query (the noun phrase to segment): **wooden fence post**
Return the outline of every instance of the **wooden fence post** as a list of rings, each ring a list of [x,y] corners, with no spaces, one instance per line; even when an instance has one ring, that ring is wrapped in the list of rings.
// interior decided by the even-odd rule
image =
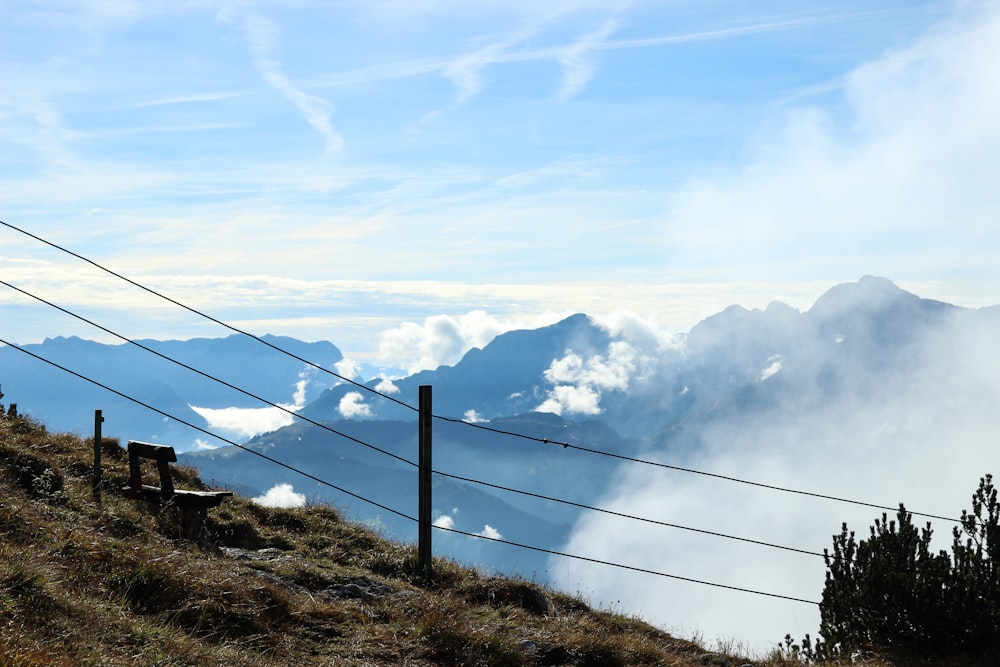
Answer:
[[[418,558],[418,568],[427,579],[432,578],[432,525],[431,521],[432,501],[432,386],[419,386],[419,457]]]
[[[94,433],[94,440],[93,444],[94,452],[94,463],[92,481],[92,491],[95,502],[100,506],[102,498],[101,494],[102,472],[102,464],[101,460],[102,448],[102,424],[104,421],[102,414],[102,410],[95,410]]]

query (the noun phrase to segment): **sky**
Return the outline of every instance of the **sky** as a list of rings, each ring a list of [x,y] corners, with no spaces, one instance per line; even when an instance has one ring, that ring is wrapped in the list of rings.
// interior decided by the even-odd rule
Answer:
[[[495,0],[213,2],[196,0],[0,0],[0,220],[90,259],[129,278],[245,330],[335,342],[351,363],[413,371],[448,363],[507,329],[546,325],[577,311],[669,338],[733,303],[753,309],[778,299],[804,311],[832,285],[878,274],[921,296],[975,308],[1000,303],[1000,3],[965,0],[721,1]],[[130,338],[218,337],[230,332],[8,227],[0,226],[0,279]],[[0,338],[23,344],[67,334],[115,343],[116,339],[0,284]],[[607,501],[625,506],[678,504],[687,487],[676,483],[636,499],[635,489],[662,488],[640,477],[625,477]],[[662,609],[677,593],[641,581],[627,593],[641,612],[683,623]],[[614,605],[618,579],[567,567],[561,576]],[[964,469],[933,508],[958,511],[975,484]],[[749,461],[721,436],[709,455],[735,469],[768,463],[768,455]],[[862,412],[836,436],[865,442],[881,415]],[[775,457],[804,436],[804,426],[775,433]],[[892,409],[918,417],[933,400],[921,395]],[[607,526],[582,524],[573,539],[591,545]],[[700,591],[684,597],[716,610],[732,603]],[[731,618],[706,632],[732,636],[750,627]],[[736,497],[722,524],[744,520],[734,511],[754,501]],[[611,558],[630,545],[624,537],[608,543]],[[664,543],[664,553],[682,561],[680,542]],[[771,468],[768,472],[795,481],[801,471]],[[821,479],[830,461],[819,456],[811,464]],[[776,560],[771,578],[776,582],[789,568]],[[883,480],[861,479],[858,488],[877,488]],[[699,565],[710,570],[718,561],[699,555]],[[816,522],[824,545],[832,530]],[[918,447],[939,439],[931,428]],[[863,447],[840,456],[864,458]],[[973,454],[986,445],[970,437]]]
[[[0,0],[0,211],[3,220],[246,330],[335,342],[352,361],[411,370],[455,362],[461,353],[507,329],[540,326],[579,311],[603,318],[631,312],[666,332],[682,332],[733,302],[756,308],[778,299],[804,310],[829,286],[870,274],[886,276],[915,293],[972,307],[1000,303],[1000,189],[1000,112],[1000,14],[995,3],[918,0],[870,2],[632,2],[558,1],[173,2]],[[8,282],[134,338],[215,337],[229,332],[8,228],[0,228],[0,272]],[[60,335],[115,339],[2,285],[0,311],[4,336],[22,344]]]

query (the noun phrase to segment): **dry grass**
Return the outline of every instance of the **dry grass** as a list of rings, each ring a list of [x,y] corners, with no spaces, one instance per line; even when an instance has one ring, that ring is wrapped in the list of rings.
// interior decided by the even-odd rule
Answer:
[[[749,661],[672,637],[636,619],[591,609],[580,599],[525,581],[489,577],[445,559],[435,559],[435,580],[426,582],[418,572],[415,546],[391,542],[365,528],[345,521],[334,508],[266,509],[237,497],[210,511],[208,530],[200,543],[180,540],[180,516],[122,496],[128,474],[126,457],[116,440],[104,440],[103,502],[98,506],[91,494],[92,443],[71,435],[50,433],[31,419],[0,417],[0,667],[80,665],[248,665],[413,665],[576,665],[583,666],[744,664]],[[179,489],[203,487],[192,470],[178,469],[174,478]],[[758,666],[795,664],[776,655],[754,662]]]

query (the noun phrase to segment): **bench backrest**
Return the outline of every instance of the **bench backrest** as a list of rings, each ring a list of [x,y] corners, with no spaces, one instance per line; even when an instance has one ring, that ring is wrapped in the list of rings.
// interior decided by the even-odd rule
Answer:
[[[174,491],[169,464],[178,461],[173,447],[136,441],[129,441],[127,445],[130,469],[130,492],[136,495],[142,495],[143,486],[141,476],[140,458],[152,459],[156,461],[160,479],[160,489],[163,500],[168,500],[174,495]]]

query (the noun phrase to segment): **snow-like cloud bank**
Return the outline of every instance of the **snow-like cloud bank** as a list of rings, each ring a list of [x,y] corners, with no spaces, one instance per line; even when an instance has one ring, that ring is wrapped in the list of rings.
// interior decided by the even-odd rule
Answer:
[[[210,429],[224,431],[220,435],[244,439],[263,433],[270,432],[293,423],[295,418],[293,413],[305,405],[307,398],[307,391],[313,372],[311,368],[306,368],[300,372],[294,385],[295,389],[292,396],[293,404],[278,403],[278,407],[248,408],[231,407],[227,408],[208,408],[189,405],[189,407],[205,419]],[[197,449],[209,449],[215,447],[206,441],[199,439],[194,442]]]
[[[306,495],[295,492],[292,485],[287,483],[275,485],[261,496],[252,498],[251,501],[259,505],[267,507],[293,508],[302,507],[306,504]]]
[[[294,410],[296,406],[285,406],[285,410],[276,407],[256,408],[227,408],[217,409],[188,406],[206,420],[210,429],[224,431],[228,434],[240,438],[248,438],[258,434],[273,431],[293,423],[295,417],[286,410]]]

